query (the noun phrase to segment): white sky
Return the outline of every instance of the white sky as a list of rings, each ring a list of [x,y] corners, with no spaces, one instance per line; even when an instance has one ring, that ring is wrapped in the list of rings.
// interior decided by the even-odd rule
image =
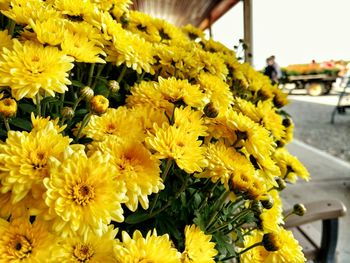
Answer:
[[[314,59],[317,61],[345,59],[350,61],[350,0],[253,0],[253,41],[254,65],[258,70],[264,67],[266,58],[271,55],[275,55],[278,63],[282,66],[297,63],[307,63]],[[212,26],[213,38],[231,48],[238,43],[238,39],[243,38],[243,3],[241,1]]]

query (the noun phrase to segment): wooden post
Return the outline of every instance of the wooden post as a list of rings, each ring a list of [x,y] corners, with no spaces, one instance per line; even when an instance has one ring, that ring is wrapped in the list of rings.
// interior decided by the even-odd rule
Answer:
[[[253,33],[252,22],[253,18],[252,13],[252,0],[243,0],[244,4],[243,8],[244,18],[244,41],[247,45],[247,49],[245,51],[245,62],[247,62],[251,64],[253,63],[253,56],[252,58],[253,52],[253,42],[252,31]],[[249,57],[248,54],[252,54]]]

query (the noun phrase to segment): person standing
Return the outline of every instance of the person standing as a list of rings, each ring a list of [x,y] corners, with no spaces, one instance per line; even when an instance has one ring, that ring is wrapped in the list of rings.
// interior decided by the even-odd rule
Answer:
[[[273,64],[273,61],[270,56],[269,58],[266,59],[266,66],[264,70],[264,75],[268,76],[270,79],[272,84],[276,84],[278,80],[277,76],[277,72],[276,69]]]
[[[282,79],[282,73],[281,69],[279,65],[276,61],[276,59],[274,55],[271,55],[270,58],[272,61],[273,67],[275,68],[277,76],[277,82],[281,77]]]

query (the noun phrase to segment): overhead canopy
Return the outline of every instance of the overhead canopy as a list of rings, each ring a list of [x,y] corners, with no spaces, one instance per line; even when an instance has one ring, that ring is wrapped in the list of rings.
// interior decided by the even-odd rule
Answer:
[[[133,0],[134,5],[133,8],[142,12],[152,15],[152,16],[164,19],[178,26],[189,24],[199,27],[203,29],[207,28],[237,3],[240,1],[238,0]]]

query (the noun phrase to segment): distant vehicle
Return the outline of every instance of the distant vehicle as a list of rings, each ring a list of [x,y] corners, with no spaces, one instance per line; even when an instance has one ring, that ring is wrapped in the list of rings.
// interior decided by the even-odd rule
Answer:
[[[283,75],[279,82],[285,87],[289,87],[290,93],[295,89],[306,89],[308,95],[314,96],[318,96],[328,94],[331,90],[334,82],[339,78],[339,73],[342,71],[340,62],[330,62],[316,63],[315,62],[308,64],[299,64],[291,65],[282,69]]]

